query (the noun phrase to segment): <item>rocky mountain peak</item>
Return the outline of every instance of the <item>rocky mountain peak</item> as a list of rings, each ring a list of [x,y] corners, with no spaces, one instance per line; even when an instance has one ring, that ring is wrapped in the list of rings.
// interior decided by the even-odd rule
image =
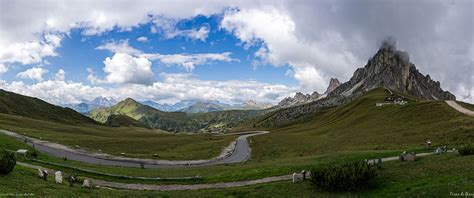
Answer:
[[[341,84],[337,78],[331,78],[330,81],[329,85],[324,93],[326,95],[330,93],[335,89]]]
[[[432,80],[430,76],[425,76],[419,72],[414,64],[409,61],[409,56],[407,52],[397,50],[393,41],[388,40],[384,42],[377,52],[367,63],[364,68],[360,68],[355,71],[353,77],[348,81],[332,92],[331,95],[337,95],[341,94],[345,96],[361,93],[374,88],[380,87],[384,87],[426,99],[432,99],[451,100],[456,99],[454,95],[440,88],[440,83]]]
[[[256,107],[257,103],[255,100],[248,100],[244,102],[243,105],[255,105]]]

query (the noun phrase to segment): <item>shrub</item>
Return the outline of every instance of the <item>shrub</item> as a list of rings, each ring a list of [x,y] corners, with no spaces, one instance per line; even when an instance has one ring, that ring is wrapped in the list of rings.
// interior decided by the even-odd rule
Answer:
[[[461,146],[458,150],[459,154],[462,155],[473,155],[474,153],[474,145],[470,144],[468,144]]]
[[[33,151],[27,153],[27,156],[32,158],[36,159],[39,155],[38,151],[35,149],[31,150]]]
[[[16,160],[15,153],[4,150],[2,158],[0,160],[0,174],[9,174],[14,168],[16,164]]]
[[[371,186],[373,181],[377,174],[376,171],[376,167],[369,165],[363,161],[356,161],[338,165],[334,165],[326,167],[311,170],[311,180],[317,189],[318,188],[329,191],[355,191],[363,189]]]

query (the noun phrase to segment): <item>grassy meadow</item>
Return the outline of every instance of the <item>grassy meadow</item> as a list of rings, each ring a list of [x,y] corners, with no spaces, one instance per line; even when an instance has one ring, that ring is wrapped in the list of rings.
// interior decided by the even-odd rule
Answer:
[[[216,136],[209,134],[190,134],[182,133],[178,134],[170,133],[159,130],[152,130],[144,128],[134,127],[109,127],[98,125],[90,125],[86,124],[76,125],[67,125],[45,121],[35,120],[23,117],[4,114],[0,114],[0,128],[10,130],[27,135],[27,136],[37,138],[70,146],[78,145],[82,148],[94,151],[101,149],[103,152],[115,155],[119,155],[124,152],[130,157],[153,158],[153,154],[158,154],[158,159],[168,159],[172,160],[191,159],[209,159],[219,155],[222,149],[236,138],[232,136]]]

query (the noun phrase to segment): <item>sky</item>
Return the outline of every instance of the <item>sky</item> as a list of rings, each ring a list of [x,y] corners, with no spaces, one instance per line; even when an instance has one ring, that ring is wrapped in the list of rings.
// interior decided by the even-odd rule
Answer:
[[[247,100],[274,103],[297,92],[310,93],[314,91],[324,92],[331,77],[336,77],[342,82],[349,80],[356,68],[364,66],[385,39],[391,37],[397,39],[397,48],[409,53],[410,59],[423,74],[428,74],[435,80],[440,81],[442,88],[455,94],[458,100],[474,103],[474,0],[361,0],[357,1],[343,0],[334,1],[326,0],[263,1],[173,0],[150,1],[102,0],[61,1],[51,0],[0,0],[0,88],[22,94],[39,98],[58,105],[74,104],[100,97],[114,98],[118,100],[129,97],[139,100],[151,100],[161,103],[174,103],[181,100],[197,99],[216,100],[228,103],[240,103]]]

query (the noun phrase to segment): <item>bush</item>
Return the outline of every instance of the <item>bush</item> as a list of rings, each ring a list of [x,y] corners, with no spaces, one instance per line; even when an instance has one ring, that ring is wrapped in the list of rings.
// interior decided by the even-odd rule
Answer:
[[[32,151],[31,152],[27,152],[27,156],[32,158],[36,159],[39,155],[38,151],[36,149],[32,149]]]
[[[458,149],[459,154],[462,155],[473,155],[474,153],[474,147],[471,143],[470,145],[467,144],[462,146]]]
[[[370,187],[372,184],[373,180],[377,175],[376,171],[376,167],[369,165],[363,161],[354,161],[356,162],[351,162],[340,165],[334,165],[317,169],[312,170],[311,173],[312,177],[311,178],[312,183],[318,188],[329,191],[355,191]]]
[[[14,168],[16,164],[16,160],[15,153],[4,150],[3,153],[3,155],[0,161],[0,174],[9,174]]]

